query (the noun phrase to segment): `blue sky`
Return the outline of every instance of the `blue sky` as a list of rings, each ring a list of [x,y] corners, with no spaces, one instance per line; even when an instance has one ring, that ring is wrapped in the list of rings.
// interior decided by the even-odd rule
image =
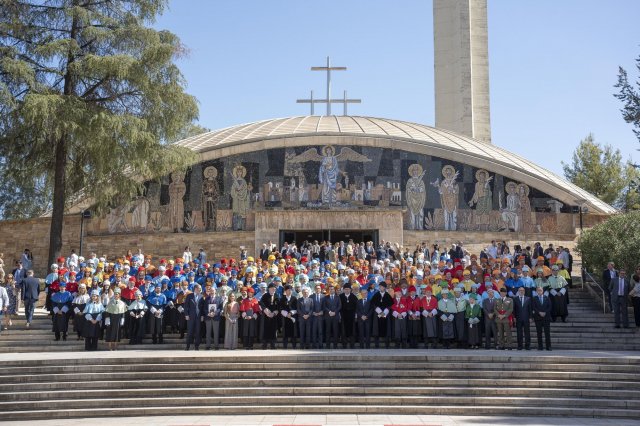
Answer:
[[[325,92],[325,73],[308,71],[310,66],[323,65],[329,54],[334,65],[348,66],[348,71],[334,73],[332,96],[340,96],[345,89],[350,97],[363,98],[363,104],[350,106],[349,114],[392,118],[434,125],[432,2],[425,0],[326,0],[320,1],[290,0],[172,0],[168,9],[154,26],[175,32],[191,52],[178,63],[188,83],[188,92],[196,96],[200,104],[200,125],[213,129],[264,119],[309,114],[308,106],[294,103],[297,98],[307,97],[312,88],[317,96]],[[634,79],[640,79],[634,61],[640,54],[640,0],[597,1],[593,0],[489,0],[489,48],[492,136],[494,143],[562,174],[561,160],[567,162],[580,140],[592,131],[597,142],[610,144],[622,151],[624,157],[640,163],[640,146],[629,125],[622,120],[619,110],[621,105],[613,96],[619,66],[626,68]],[[341,107],[336,106],[333,113],[341,113]]]

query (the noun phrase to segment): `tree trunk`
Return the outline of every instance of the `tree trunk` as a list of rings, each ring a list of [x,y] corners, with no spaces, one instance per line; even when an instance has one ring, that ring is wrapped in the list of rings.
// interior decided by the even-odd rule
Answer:
[[[64,134],[56,143],[53,197],[53,204],[51,220],[49,251],[47,269],[60,256],[62,247],[62,238],[65,203],[65,193],[66,177],[65,177],[67,162],[67,146]]]

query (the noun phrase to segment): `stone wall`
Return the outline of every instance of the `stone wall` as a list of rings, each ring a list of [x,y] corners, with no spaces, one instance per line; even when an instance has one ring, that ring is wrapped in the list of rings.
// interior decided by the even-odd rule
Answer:
[[[41,276],[46,273],[49,246],[50,218],[36,218],[28,220],[18,220],[0,221],[0,253],[4,254],[5,273],[9,273],[14,268],[14,261],[20,257],[26,248],[32,251],[34,259],[34,268],[36,275]],[[67,254],[73,249],[79,250],[80,240],[80,215],[69,215],[64,218],[62,254]]]

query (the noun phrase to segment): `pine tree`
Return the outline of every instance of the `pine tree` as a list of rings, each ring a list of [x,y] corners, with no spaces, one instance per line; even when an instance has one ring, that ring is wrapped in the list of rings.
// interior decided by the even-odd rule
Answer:
[[[595,141],[593,135],[589,134],[586,138],[581,141],[573,154],[571,164],[562,163],[565,177],[573,183],[591,193],[605,202],[613,205],[619,200],[622,190],[625,186],[625,181],[623,165],[620,150],[614,150],[611,145],[602,146]]]
[[[84,200],[98,210],[138,194],[144,181],[187,166],[194,158],[191,152],[169,144],[197,117],[197,101],[185,92],[185,82],[173,60],[186,52],[178,38],[168,31],[158,31],[150,26],[166,6],[168,0],[0,0],[0,157],[4,165],[2,173],[17,182],[32,182],[25,187],[49,183],[52,192],[49,265],[61,252],[64,212],[69,203]]]

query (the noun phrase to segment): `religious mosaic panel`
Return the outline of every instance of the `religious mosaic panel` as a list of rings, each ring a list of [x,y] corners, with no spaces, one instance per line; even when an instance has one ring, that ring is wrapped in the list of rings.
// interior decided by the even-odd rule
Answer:
[[[387,148],[324,145],[326,146],[280,148],[225,157],[195,165],[186,172],[176,172],[156,182],[147,182],[145,195],[123,206],[113,207],[104,218],[97,219],[91,233],[158,232],[184,232],[252,230],[255,222],[253,211],[271,209],[339,210],[398,209],[403,211],[405,230],[446,230],[540,232],[558,232],[557,214],[570,213],[570,208],[544,193],[491,171],[431,156]]]

